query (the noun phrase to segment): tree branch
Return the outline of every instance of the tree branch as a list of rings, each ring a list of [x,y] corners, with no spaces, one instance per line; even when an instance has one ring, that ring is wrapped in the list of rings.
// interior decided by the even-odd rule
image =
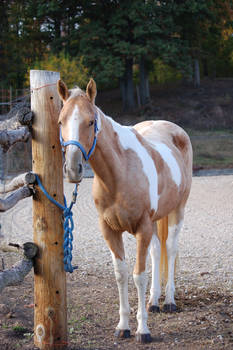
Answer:
[[[24,142],[28,141],[33,120],[33,113],[30,109],[30,104],[27,100],[27,97],[21,102],[17,103],[11,110],[3,121],[0,122],[0,147],[1,145],[6,152],[14,143],[21,141]]]
[[[4,130],[0,131],[0,144],[5,152],[14,144],[17,142],[21,141],[24,142],[28,141],[30,134],[29,130],[27,126],[25,126],[15,130]]]
[[[33,266],[34,262],[34,260],[33,260],[36,255],[38,251],[38,248],[34,243],[28,242],[23,245],[24,251],[24,257],[21,261],[14,265],[11,269],[0,272],[0,294],[6,286],[14,286],[19,284],[22,283],[25,277],[30,271]]]
[[[5,199],[0,199],[0,212],[2,212],[6,211],[16,205],[18,201],[23,199],[27,197],[30,197],[33,193],[33,191],[27,186],[25,186],[14,192]]]
[[[0,186],[0,194],[5,193],[7,193],[15,190],[22,186],[35,184],[36,180],[36,176],[32,173],[31,172],[27,173],[21,174],[13,179],[9,184],[3,185]]]

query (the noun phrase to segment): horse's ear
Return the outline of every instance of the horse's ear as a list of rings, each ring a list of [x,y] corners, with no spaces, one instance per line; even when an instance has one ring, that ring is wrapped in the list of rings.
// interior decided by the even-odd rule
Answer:
[[[67,100],[69,96],[69,91],[66,85],[62,80],[58,80],[57,84],[57,88],[59,95],[63,102]]]
[[[87,96],[92,104],[96,103],[95,102],[95,99],[97,94],[97,90],[95,81],[91,78],[87,86],[86,91]]]

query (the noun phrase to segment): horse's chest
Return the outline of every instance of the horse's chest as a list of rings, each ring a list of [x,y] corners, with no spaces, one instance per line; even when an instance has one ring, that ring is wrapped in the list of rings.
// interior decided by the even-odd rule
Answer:
[[[115,195],[115,198],[106,193],[102,196],[97,197],[99,198],[94,198],[96,206],[100,215],[107,224],[115,231],[126,231],[134,233],[138,222],[145,208],[145,204],[142,198],[137,198],[137,196],[124,193],[125,192],[120,192]]]

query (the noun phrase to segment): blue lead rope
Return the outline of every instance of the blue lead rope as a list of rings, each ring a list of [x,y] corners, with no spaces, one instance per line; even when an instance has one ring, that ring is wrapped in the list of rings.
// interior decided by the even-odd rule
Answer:
[[[37,183],[42,191],[49,200],[63,211],[64,221],[64,240],[63,244],[64,256],[63,263],[64,261],[64,268],[66,272],[68,272],[72,273],[74,269],[77,269],[77,266],[72,266],[71,261],[72,263],[73,235],[72,231],[73,233],[74,226],[72,208],[76,201],[77,195],[77,183],[76,185],[73,193],[73,197],[71,203],[69,207],[67,206],[67,202],[65,196],[64,197],[64,206],[57,202],[54,198],[50,196],[43,186],[37,174],[36,173],[36,177]]]

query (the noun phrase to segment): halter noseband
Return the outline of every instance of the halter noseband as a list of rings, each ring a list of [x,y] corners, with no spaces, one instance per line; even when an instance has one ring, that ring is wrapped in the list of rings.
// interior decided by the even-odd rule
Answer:
[[[65,142],[64,141],[62,137],[61,127],[60,130],[60,142],[63,150],[64,152],[64,148],[69,145],[74,145],[78,147],[81,151],[86,162],[87,161],[88,161],[94,150],[96,145],[97,139],[97,133],[98,129],[97,122],[97,113],[95,113],[94,128],[94,138],[92,146],[88,153],[88,155],[86,152],[84,148],[79,142],[74,140],[70,140]]]

